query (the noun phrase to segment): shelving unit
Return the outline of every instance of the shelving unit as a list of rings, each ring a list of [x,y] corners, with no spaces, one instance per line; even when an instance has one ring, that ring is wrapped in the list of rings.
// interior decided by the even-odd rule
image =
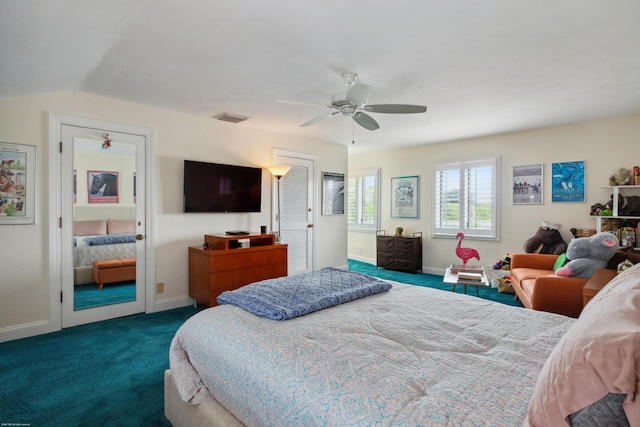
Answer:
[[[631,242],[633,247],[638,248],[639,236],[638,230],[640,221],[640,216],[630,216],[622,215],[619,211],[619,199],[622,195],[626,197],[633,196],[640,196],[640,186],[636,185],[629,185],[625,186],[615,186],[603,187],[612,191],[612,216],[596,216],[596,232],[609,231],[615,231],[616,236],[621,240],[620,244],[627,247]],[[622,236],[620,232],[625,228],[635,229],[633,231],[635,235],[631,238],[632,230],[625,230],[629,232]]]

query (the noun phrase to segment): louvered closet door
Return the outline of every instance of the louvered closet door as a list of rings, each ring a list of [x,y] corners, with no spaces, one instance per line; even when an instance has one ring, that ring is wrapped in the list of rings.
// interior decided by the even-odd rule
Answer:
[[[313,195],[314,161],[311,159],[281,155],[275,156],[277,163],[291,166],[290,170],[281,180],[281,228],[282,242],[288,244],[288,269],[289,275],[299,274],[313,270],[312,260],[313,256],[312,250],[313,244],[313,218],[314,214]]]

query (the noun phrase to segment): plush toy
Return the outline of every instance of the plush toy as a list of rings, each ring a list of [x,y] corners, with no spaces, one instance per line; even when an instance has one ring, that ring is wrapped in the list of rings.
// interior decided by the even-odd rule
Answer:
[[[626,196],[619,194],[618,200],[619,206],[618,210],[618,214],[622,216],[636,216],[640,215],[640,196]]]
[[[593,216],[603,216],[603,212],[607,209],[606,205],[599,203],[595,203],[597,204],[592,205],[590,209],[590,215]]]
[[[618,216],[636,216],[640,215],[640,196],[626,196],[622,194],[618,194]],[[613,194],[610,199],[605,205],[605,209],[601,211],[604,217],[607,210],[613,210]]]
[[[526,253],[554,254],[559,255],[565,252],[567,248],[567,245],[557,228],[560,227],[556,224],[552,224],[547,222],[543,222],[543,226],[538,229],[534,236],[525,241],[523,248]]]
[[[606,268],[608,262],[614,255],[618,248],[618,240],[613,234],[606,232],[600,232],[592,236],[573,239],[569,244],[567,248],[566,255],[569,260],[566,264],[555,271],[555,275],[563,277],[575,277],[588,278],[592,276],[596,269]]]
[[[631,171],[626,168],[618,168],[613,175],[609,177],[609,185],[613,186],[628,185],[632,184],[631,179]]]

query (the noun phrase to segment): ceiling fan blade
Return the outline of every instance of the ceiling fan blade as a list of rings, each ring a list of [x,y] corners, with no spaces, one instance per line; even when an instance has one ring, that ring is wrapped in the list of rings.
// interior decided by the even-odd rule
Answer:
[[[317,106],[325,107],[328,105],[324,104],[318,104],[302,102],[286,100],[277,100],[278,103],[282,103],[294,105],[306,106],[319,107]]]
[[[373,89],[373,86],[361,83],[352,85],[347,94],[346,100],[355,102],[358,106],[366,103]]]
[[[379,128],[378,123],[370,116],[362,112],[358,112],[353,115],[353,120],[361,126],[369,130],[375,130]]]
[[[426,106],[415,105],[397,104],[380,104],[376,105],[368,105],[364,107],[365,111],[378,113],[401,114],[422,113],[426,112],[427,108]]]
[[[335,112],[328,113],[313,119],[300,125],[300,127],[306,127],[320,122],[328,119],[335,116],[339,115],[341,113],[338,111],[333,111]]]

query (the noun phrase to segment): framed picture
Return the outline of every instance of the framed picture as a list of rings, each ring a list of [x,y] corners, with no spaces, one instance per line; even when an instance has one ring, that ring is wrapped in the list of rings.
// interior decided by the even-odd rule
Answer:
[[[405,177],[399,177],[391,178],[391,217],[396,218],[418,218],[419,210],[419,176],[407,176]]]
[[[119,203],[119,173],[110,171],[87,171],[88,203]]]
[[[552,202],[585,202],[585,161],[574,161],[572,162],[552,163]]]
[[[36,164],[36,147],[31,145],[0,142],[0,224],[35,224],[35,190],[37,165]]]
[[[345,175],[341,173],[322,172],[323,192],[322,194],[323,198],[323,202],[322,215],[335,215],[344,214],[344,197]]]
[[[536,165],[513,166],[513,178],[512,189],[513,195],[512,204],[543,204],[543,164],[534,164]]]

